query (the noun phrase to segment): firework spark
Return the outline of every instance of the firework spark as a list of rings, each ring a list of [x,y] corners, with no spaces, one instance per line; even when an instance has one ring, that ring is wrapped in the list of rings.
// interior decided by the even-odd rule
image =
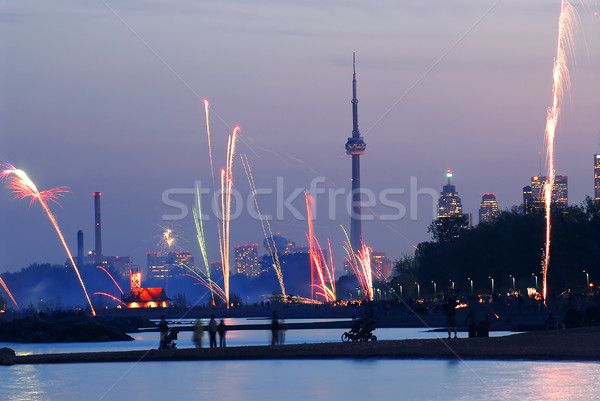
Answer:
[[[207,133],[208,143],[209,159],[210,163],[213,188],[214,189],[215,184],[214,175],[213,160],[212,155],[211,136],[210,132],[209,115],[209,103],[208,99],[203,99],[204,106],[205,112],[206,127]]]
[[[362,248],[355,252],[352,247],[346,231],[342,225],[342,228],[346,237],[346,241],[344,241],[344,247],[347,253],[346,260],[351,267],[355,274],[363,291],[365,298],[371,301],[373,300],[373,284],[371,262],[371,248],[369,247],[363,242],[361,247]]]
[[[211,296],[214,305],[214,291],[212,287],[212,281],[210,275],[210,268],[208,259],[207,255],[206,244],[204,233],[202,218],[201,199],[199,186],[196,186],[196,205],[198,206],[192,208],[196,232],[197,239],[201,252],[206,271],[206,275],[210,284]]]
[[[221,194],[222,232],[220,244],[220,251],[222,264],[224,283],[224,289],[226,297],[227,307],[229,307],[229,287],[230,265],[230,225],[233,178],[232,172],[236,146],[237,138],[240,131],[240,127],[236,126],[228,137],[228,141],[226,161],[226,168],[221,170]]]
[[[6,285],[3,279],[0,276],[0,284],[4,289],[17,308],[19,311],[19,312],[21,311],[20,308],[17,303],[12,294]]]
[[[258,203],[256,195],[257,192],[253,176],[247,156],[244,153],[241,157],[242,162],[252,193],[256,209],[258,214],[262,229],[267,245],[267,247],[273,261],[273,268],[275,269],[276,273],[284,299],[285,299],[286,295],[281,266],[275,242],[273,239],[273,234],[268,219],[263,219]],[[268,230],[270,236],[267,236],[267,231],[265,228],[265,221],[267,226]]]
[[[11,165],[2,165],[3,170],[0,173],[0,178],[4,179],[8,181],[7,187],[13,191],[17,199],[23,199],[30,198],[30,205],[38,201],[43,208],[55,229],[73,267],[76,273],[90,307],[94,317],[96,314],[78,269],[76,265],[55,217],[49,209],[47,202],[51,201],[58,204],[57,198],[67,191],[66,187],[60,187],[43,191],[39,191],[33,182],[23,170],[17,169]]]
[[[307,216],[309,232],[307,234],[307,238],[309,242],[309,253],[311,257],[311,295],[314,299],[313,289],[317,289],[316,295],[323,297],[326,302],[334,302],[336,298],[335,279],[331,245],[328,239],[328,247],[330,259],[328,267],[327,260],[319,243],[314,234],[312,211],[312,206],[314,199],[305,191],[306,206],[307,208]],[[314,278],[315,271],[317,274],[318,281],[315,285]]]
[[[111,279],[117,287],[121,293],[123,295],[125,294],[117,282],[114,278],[104,267],[100,266],[95,266],[98,268],[104,271]]]
[[[551,213],[552,191],[555,179],[554,148],[555,133],[560,113],[560,105],[562,101],[564,90],[569,88],[570,84],[569,72],[567,62],[568,55],[572,54],[573,48],[573,32],[572,28],[576,20],[576,13],[574,8],[568,0],[561,0],[561,9],[558,26],[558,37],[553,70],[553,96],[552,105],[548,108],[545,132],[547,173],[543,189],[543,193],[545,208],[546,230],[542,267],[543,273],[543,298],[545,304],[547,296],[547,277],[550,255]]]
[[[96,292],[92,294],[95,295],[102,295],[110,298],[116,301],[125,306],[127,306],[126,304],[116,297],[110,294],[102,292]]]

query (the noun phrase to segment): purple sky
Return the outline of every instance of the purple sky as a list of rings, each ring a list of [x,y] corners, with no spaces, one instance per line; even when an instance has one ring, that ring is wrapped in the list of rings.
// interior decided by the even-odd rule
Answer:
[[[243,128],[237,154],[247,153],[258,188],[275,188],[281,176],[286,198],[296,188],[306,188],[320,174],[347,191],[350,185],[350,157],[345,155],[344,145],[351,132],[351,51],[357,51],[359,125],[368,147],[362,159],[362,185],[379,194],[386,189],[404,188],[404,193],[388,196],[406,207],[406,217],[386,223],[365,221],[363,228],[365,242],[395,259],[413,248],[398,232],[414,243],[429,239],[426,229],[432,219],[432,199],[424,194],[411,206],[410,179],[415,176],[419,189],[432,188],[438,193],[445,182],[445,170],[451,168],[465,211],[476,216],[483,192],[495,192],[502,210],[521,202],[521,189],[539,170],[538,151],[543,150],[546,110],[551,101],[552,73],[560,2],[502,0],[438,2],[348,1],[253,1],[201,2],[185,0],[166,2],[123,2],[36,1],[3,3],[0,20],[0,159],[25,170],[41,189],[67,185],[72,191],[53,209],[74,252],[77,229],[85,231],[87,251],[93,248],[93,191],[103,192],[104,254],[132,256],[137,264],[145,265],[145,251],[156,251],[164,216],[178,211],[162,202],[163,192],[173,188],[192,188],[196,179],[211,188],[211,179],[202,98],[210,99],[214,164],[220,168],[225,162],[226,136],[235,124]],[[569,203],[579,203],[593,191],[592,156],[600,150],[600,21],[595,6],[579,10],[580,21],[572,66],[572,90],[566,98],[557,132],[556,153],[557,172],[569,176]],[[0,271],[14,271],[33,262],[63,263],[65,254],[41,208],[15,199],[6,188],[0,189]],[[328,196],[318,195],[316,233],[322,244],[330,237],[337,265],[341,266],[343,235],[339,224],[350,227],[342,196],[337,199],[334,219],[328,219]],[[241,217],[231,222],[232,244],[263,242],[260,222],[249,218],[245,206]],[[272,221],[272,228],[304,246],[307,225],[285,210],[282,220]],[[173,224],[181,237],[179,246],[199,256],[191,215]],[[238,156],[234,166],[235,186],[246,200],[250,189]],[[206,224],[209,259],[218,260],[215,217]],[[259,196],[261,212],[276,215],[277,196]],[[381,214],[395,213],[395,209],[379,204],[374,209]],[[192,195],[172,197],[192,207]],[[304,214],[302,196],[291,203]]]

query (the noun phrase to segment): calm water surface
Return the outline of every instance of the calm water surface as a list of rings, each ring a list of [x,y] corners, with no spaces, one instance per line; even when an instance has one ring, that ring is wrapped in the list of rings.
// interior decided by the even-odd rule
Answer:
[[[1,367],[0,396],[1,400],[177,400],[182,399],[221,400],[460,400],[591,400],[600,398],[597,387],[600,374],[600,364],[570,362],[481,361],[454,362],[430,360],[268,360],[264,361],[202,361],[45,365],[25,365]]]

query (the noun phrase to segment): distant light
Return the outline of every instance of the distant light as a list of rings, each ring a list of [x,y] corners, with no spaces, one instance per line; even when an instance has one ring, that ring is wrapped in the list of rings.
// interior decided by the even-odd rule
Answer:
[[[448,169],[446,173],[447,178],[451,178],[452,176],[452,174],[451,169]]]

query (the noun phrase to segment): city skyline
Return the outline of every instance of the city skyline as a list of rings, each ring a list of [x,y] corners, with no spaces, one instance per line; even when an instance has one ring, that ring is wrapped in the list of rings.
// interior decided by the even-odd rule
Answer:
[[[538,153],[543,147],[544,118],[551,93],[551,72],[556,29],[557,6],[538,1],[525,5],[510,0],[493,9],[491,4],[441,5],[437,8],[381,2],[382,10],[365,13],[360,4],[328,4],[322,9],[313,4],[278,5],[259,3],[252,8],[240,3],[233,15],[225,5],[197,5],[184,1],[172,5],[166,14],[161,6],[114,5],[114,11],[148,44],[148,48],[107,7],[59,1],[50,5],[39,3],[7,5],[0,26],[5,39],[0,46],[6,57],[0,66],[4,78],[1,105],[0,159],[25,170],[41,189],[65,185],[73,191],[60,201],[64,208],[52,206],[73,252],[76,248],[76,232],[82,229],[86,239],[93,238],[92,192],[103,192],[103,252],[112,255],[132,255],[134,264],[143,264],[146,251],[161,233],[162,216],[174,212],[163,200],[163,192],[172,188],[192,189],[196,179],[210,185],[201,97],[211,100],[215,165],[224,163],[224,137],[233,124],[242,126],[239,152],[248,154],[258,188],[276,187],[276,176],[285,177],[285,188],[308,188],[314,177],[326,176],[326,189],[348,188],[349,163],[339,144],[350,130],[348,74],[350,52],[357,50],[361,83],[361,132],[370,146],[360,175],[376,194],[387,188],[403,188],[406,192],[393,198],[409,208],[410,177],[417,177],[417,188],[440,188],[440,174],[450,167],[459,178],[464,212],[476,213],[482,193],[496,192],[501,210],[521,203],[521,187],[538,169]],[[600,19],[581,12],[581,29],[589,40],[577,50],[578,67],[572,71],[573,87],[557,132],[556,168],[569,177],[569,204],[579,204],[586,195],[594,196],[589,154],[600,153],[598,122],[600,83],[594,72],[600,70]],[[35,262],[64,263],[65,256],[40,211],[15,200],[6,188],[0,191],[2,235],[0,249],[0,271],[14,271]],[[386,224],[363,220],[363,237],[369,246],[387,253],[392,260],[413,250],[412,245],[431,238],[427,232],[435,200],[420,195],[414,221],[409,214]],[[348,215],[341,213],[332,221],[319,213],[314,227],[319,240],[331,238],[337,262],[342,256],[340,223],[348,227]],[[232,222],[232,243],[261,239],[260,223],[244,216]],[[286,214],[272,229],[302,240],[307,224]],[[197,254],[191,216],[175,222],[183,233],[182,246]],[[210,260],[219,258],[214,218],[207,223]],[[259,197],[261,212],[274,215],[275,200],[263,195]],[[242,169],[234,171],[235,189],[249,193]],[[194,195],[180,197],[191,208]],[[377,205],[374,211],[383,215],[390,209]],[[512,21],[507,35],[506,18]]]

